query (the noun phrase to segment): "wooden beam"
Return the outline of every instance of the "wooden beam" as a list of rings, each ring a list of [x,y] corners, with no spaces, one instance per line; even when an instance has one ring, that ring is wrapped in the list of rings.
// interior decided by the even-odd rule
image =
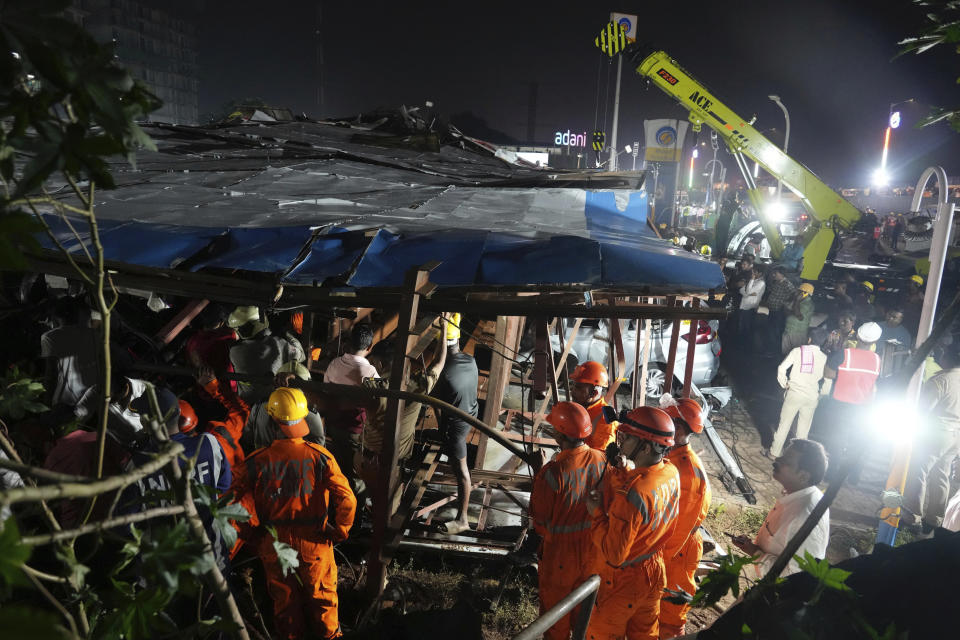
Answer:
[[[189,302],[163,327],[158,331],[155,337],[158,342],[163,345],[168,345],[210,302],[206,299],[194,299]]]
[[[684,376],[682,398],[689,398],[691,389],[696,341],[699,320],[690,320],[690,329],[687,336],[687,350]],[[692,309],[698,308],[700,303],[699,299],[695,299],[691,301]]]
[[[665,375],[665,379],[663,393],[669,393],[672,389],[674,372],[676,360],[676,354],[680,332],[680,328],[679,324],[680,320],[679,316],[672,319],[673,323],[668,351],[668,357]],[[668,306],[673,307],[680,303],[674,298],[668,298]]]
[[[378,598],[386,584],[386,570],[392,558],[392,551],[383,547],[389,532],[390,511],[390,498],[396,490],[398,480],[396,443],[400,436],[405,399],[394,397],[388,399],[386,415],[384,421],[384,435],[381,452],[381,462],[386,463],[380,470],[373,490],[373,542],[370,555],[367,585],[367,595],[373,602]],[[403,307],[399,313],[398,335],[396,341],[396,351],[390,378],[391,388],[400,391],[407,391],[411,363],[407,355],[415,345],[419,336],[415,333],[420,296],[418,292],[428,284],[430,271],[436,267],[436,263],[410,270],[405,277],[404,289],[406,293]]]
[[[611,317],[609,321],[611,346],[610,351],[611,374],[613,379],[608,389],[605,397],[608,404],[616,408],[616,394],[619,387],[625,377],[625,355],[624,351],[621,327],[619,318]],[[611,298],[609,304],[611,308],[616,308],[616,300]]]
[[[492,428],[496,428],[498,423],[506,388],[510,377],[513,361],[516,357],[515,347],[520,318],[499,316],[496,325],[494,346],[491,357],[490,372],[487,380],[486,395],[482,420],[486,424]],[[484,468],[488,436],[481,433],[477,445],[477,454],[475,468]]]

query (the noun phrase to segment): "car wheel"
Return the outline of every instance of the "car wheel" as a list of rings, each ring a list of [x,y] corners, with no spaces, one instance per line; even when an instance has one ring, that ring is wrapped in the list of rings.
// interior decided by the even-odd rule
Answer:
[[[648,397],[659,398],[664,393],[665,375],[665,367],[659,363],[652,363],[648,368],[646,384],[646,392]]]

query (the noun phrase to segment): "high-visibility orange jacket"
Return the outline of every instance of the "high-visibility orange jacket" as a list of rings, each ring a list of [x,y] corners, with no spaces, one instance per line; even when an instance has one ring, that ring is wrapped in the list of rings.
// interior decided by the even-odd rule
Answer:
[[[240,443],[242,433],[250,412],[250,408],[241,398],[231,391],[224,392],[220,387],[218,381],[214,379],[203,387],[208,394],[223,405],[227,410],[227,418],[223,421],[209,421],[205,429],[217,439],[223,449],[227,461],[233,469],[244,460],[244,453]]]
[[[346,538],[355,516],[356,498],[333,456],[322,446],[297,438],[277,439],[269,446],[252,453],[236,471],[234,489],[242,504],[250,514],[253,526],[274,526],[279,541],[291,546],[297,551],[300,564],[294,573],[284,576],[271,535],[262,536],[258,549],[267,575],[268,589],[274,601],[274,619],[280,635],[285,638],[298,638],[304,635],[308,619],[314,633],[323,639],[339,636],[337,585],[337,571],[332,544]]]
[[[675,446],[665,457],[678,469],[680,484],[680,500],[676,528],[664,547],[664,557],[668,589],[680,588],[692,595],[696,591],[695,573],[702,554],[702,539],[698,528],[707,515],[711,500],[711,490],[702,462],[688,444]],[[663,600],[660,613],[660,639],[672,638],[683,634],[689,605],[677,605]]]
[[[586,408],[590,417],[593,427],[593,431],[590,437],[585,440],[586,444],[590,447],[604,452],[608,444],[612,443],[616,439],[617,422],[607,423],[602,414],[602,408],[608,404],[602,396],[601,398]]]
[[[539,587],[541,612],[547,611],[597,570],[598,554],[590,534],[593,519],[588,512],[583,498],[597,486],[606,466],[605,454],[583,445],[573,449],[559,451],[554,458],[537,473],[530,498],[529,513],[535,529],[543,537],[539,565]],[[566,615],[543,635],[548,640],[566,640],[570,633],[572,615]]]
[[[675,530],[679,505],[679,474],[672,464],[662,461],[654,465],[630,470],[608,467],[601,485],[602,503],[595,513],[591,535],[606,565],[600,574],[602,579],[597,604],[588,629],[588,638],[610,640],[626,636],[631,640],[639,638],[653,640],[658,639],[658,620],[662,591],[666,583],[662,551]]]

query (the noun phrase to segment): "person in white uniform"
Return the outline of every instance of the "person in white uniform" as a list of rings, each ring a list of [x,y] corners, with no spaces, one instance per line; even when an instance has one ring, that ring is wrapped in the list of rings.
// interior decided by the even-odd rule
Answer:
[[[777,380],[781,387],[786,390],[778,424],[769,452],[774,458],[782,456],[783,447],[795,418],[797,418],[796,437],[802,439],[807,438],[818,403],[821,383],[827,358],[814,339],[810,337],[807,344],[792,349],[778,367]]]

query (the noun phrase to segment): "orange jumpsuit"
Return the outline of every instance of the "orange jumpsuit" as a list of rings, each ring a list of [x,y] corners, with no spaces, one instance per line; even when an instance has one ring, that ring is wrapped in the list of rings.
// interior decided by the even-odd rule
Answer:
[[[593,428],[591,435],[585,441],[588,446],[601,451],[605,451],[607,445],[615,441],[618,422],[607,423],[602,414],[602,408],[608,404],[602,396],[601,398],[586,408],[590,417]]]
[[[601,583],[596,606],[586,636],[592,640],[613,640],[625,637],[629,640],[657,640],[660,602],[666,581],[662,550],[675,529],[679,499],[679,475],[674,465],[661,461],[654,465],[630,470],[609,467],[601,483],[602,503],[595,512],[591,534],[605,564],[600,574]]]
[[[699,529],[709,510],[711,499],[711,489],[702,462],[688,444],[675,446],[666,457],[678,470],[680,481],[680,503],[675,532],[664,548],[664,560],[666,568],[667,588],[675,590],[679,588],[693,595],[696,590],[695,573],[703,551],[702,539]],[[661,639],[673,638],[684,634],[684,628],[690,605],[678,605],[662,600],[661,605],[659,631]]]
[[[235,491],[251,516],[251,524],[274,527],[279,541],[291,546],[298,553],[299,567],[284,577],[273,544],[273,535],[262,535],[257,551],[264,564],[268,590],[274,602],[274,619],[279,637],[292,639],[304,637],[308,618],[312,633],[321,638],[339,637],[337,582],[337,571],[332,544],[346,539],[355,515],[356,499],[332,454],[323,447],[299,438],[282,438],[251,454],[235,473]]]
[[[225,393],[220,389],[218,381],[214,379],[203,387],[209,395],[224,406],[228,412],[227,419],[223,421],[209,421],[206,430],[218,440],[231,467],[233,469],[244,460],[244,453],[240,443],[242,433],[250,412],[249,406],[232,391]]]
[[[605,454],[584,445],[572,449],[559,451],[554,458],[537,473],[530,498],[529,511],[535,530],[543,537],[539,565],[539,588],[541,613],[547,611],[580,584],[597,571],[598,555],[590,535],[592,519],[582,498],[597,486],[606,466]],[[543,635],[548,640],[565,640],[570,636],[572,618],[567,614]]]

